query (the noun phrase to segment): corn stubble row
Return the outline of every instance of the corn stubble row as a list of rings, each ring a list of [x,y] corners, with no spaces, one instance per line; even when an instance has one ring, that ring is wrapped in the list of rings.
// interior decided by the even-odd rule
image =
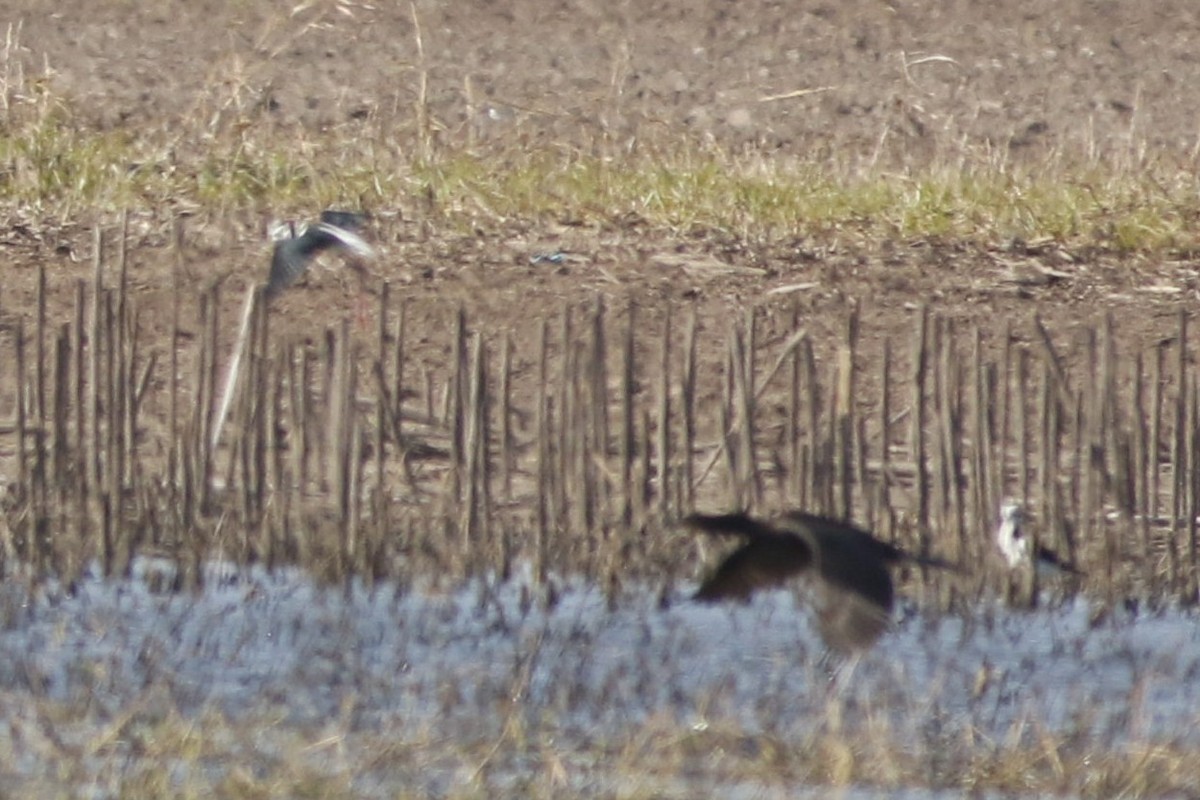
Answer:
[[[859,339],[861,309],[849,303],[834,336],[816,341],[799,306],[752,309],[720,331],[702,334],[694,307],[648,308],[596,300],[566,307],[524,341],[472,327],[466,309],[452,310],[445,359],[416,358],[404,304],[385,285],[379,294],[378,330],[367,333],[345,320],[303,341],[272,333],[272,313],[258,292],[245,296],[241,315],[222,315],[220,289],[175,298],[173,333],[153,336],[128,292],[123,243],[113,264],[103,264],[98,232],[93,280],[68,287],[49,287],[43,270],[33,317],[6,313],[0,335],[0,455],[9,479],[0,549],[5,569],[70,582],[92,565],[121,576],[138,554],[174,561],[179,589],[200,583],[206,559],[302,567],[329,581],[441,578],[485,573],[502,577],[523,561],[547,587],[553,575],[583,574],[618,595],[623,583],[645,579],[665,589],[695,573],[694,545],[671,524],[693,508],[777,510],[788,506],[855,520],[922,553],[934,550],[971,565],[990,565],[995,514],[1005,496],[1025,499],[1039,523],[1039,536],[1085,568],[1087,591],[1114,600],[1134,595],[1195,600],[1200,476],[1200,399],[1186,318],[1181,312],[1177,336],[1143,352],[1122,353],[1116,325],[1108,318],[1063,347],[1037,318],[1026,330],[980,330],[921,307],[911,326],[867,348]],[[999,569],[989,566],[966,578],[925,577],[945,605],[997,584]],[[71,319],[50,321],[46,299],[50,291],[73,292]],[[180,325],[185,314],[200,321],[193,330]]]

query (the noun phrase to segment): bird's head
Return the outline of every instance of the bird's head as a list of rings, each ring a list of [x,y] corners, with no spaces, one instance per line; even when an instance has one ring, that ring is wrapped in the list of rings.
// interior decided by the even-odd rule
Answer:
[[[297,230],[297,226],[294,220],[273,220],[268,223],[267,231],[269,239],[273,242],[285,241],[296,238],[298,234],[303,232]]]

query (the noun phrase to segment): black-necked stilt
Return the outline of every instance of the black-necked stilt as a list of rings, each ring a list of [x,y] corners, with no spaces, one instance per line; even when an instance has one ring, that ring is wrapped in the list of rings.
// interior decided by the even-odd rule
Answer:
[[[374,256],[374,249],[358,234],[366,220],[366,215],[354,212],[328,210],[323,212],[318,222],[310,225],[287,223],[272,228],[272,237],[276,242],[273,252],[270,271],[266,287],[266,296],[269,300],[297,281],[317,255],[328,249],[341,249],[363,258]]]
[[[914,555],[881,541],[864,530],[844,522],[800,512],[788,512],[776,522],[763,522],[741,513],[717,515],[695,514],[684,519],[683,524],[710,534],[741,536],[747,541],[731,553],[702,584],[694,597],[702,601],[748,599],[755,590],[779,585],[789,578],[815,568],[817,577],[816,610],[819,631],[828,648],[844,652],[866,649],[890,627],[895,590],[888,568],[906,561],[948,569],[953,566],[939,559]]]
[[[1070,575],[1082,577],[1084,573],[1061,557],[1055,552],[1039,543],[1035,547],[1033,542],[1024,530],[1025,514],[1021,505],[1011,500],[1005,500],[1000,506],[1000,521],[996,534],[996,542],[1010,569],[1015,570],[1034,566],[1039,577],[1048,577]]]

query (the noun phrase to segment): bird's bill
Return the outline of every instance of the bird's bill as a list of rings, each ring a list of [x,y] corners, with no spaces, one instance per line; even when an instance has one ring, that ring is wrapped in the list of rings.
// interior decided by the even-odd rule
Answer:
[[[303,233],[302,227],[298,231],[298,226],[293,222],[287,221],[275,220],[268,224],[268,234],[270,241],[277,243],[295,238]]]
[[[934,556],[907,554],[907,560],[920,565],[944,570],[956,573],[962,573],[966,570],[959,564],[954,563],[942,558]]]
[[[1068,574],[1084,578],[1084,573],[1072,564],[1068,563],[1057,553],[1043,546],[1039,546],[1036,561],[1036,565],[1042,575]]]
[[[1016,525],[1023,521],[1024,515],[1023,507],[1017,502],[1011,500],[1007,500],[1001,503],[1000,510],[1000,515],[1001,521],[1009,521],[1013,524]]]

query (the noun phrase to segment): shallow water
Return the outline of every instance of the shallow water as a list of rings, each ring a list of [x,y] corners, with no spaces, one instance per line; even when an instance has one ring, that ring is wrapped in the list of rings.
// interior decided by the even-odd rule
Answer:
[[[49,588],[32,593],[16,580],[0,589],[0,690],[10,703],[0,730],[0,746],[14,754],[7,778],[43,769],[38,757],[19,748],[21,695],[90,709],[60,734],[66,741],[87,742],[111,719],[144,702],[152,686],[155,706],[185,716],[218,711],[232,720],[271,717],[283,729],[306,732],[338,719],[343,736],[420,732],[426,740],[479,741],[501,736],[515,712],[534,730],[552,733],[570,783],[597,781],[613,792],[627,776],[605,776],[602,765],[588,764],[589,748],[647,725],[698,733],[718,728],[803,746],[828,723],[830,700],[838,703],[841,729],[882,725],[899,741],[934,750],[967,734],[992,743],[1048,733],[1085,738],[1099,751],[1154,740],[1200,744],[1200,632],[1194,614],[1171,609],[1151,616],[1114,618],[1092,629],[1085,600],[1037,613],[1020,613],[992,604],[969,617],[931,617],[909,610],[876,648],[836,678],[802,606],[787,592],[765,593],[751,605],[705,606],[681,601],[660,609],[655,591],[633,591],[611,611],[599,590],[566,581],[553,609],[528,602],[521,579],[497,586],[479,580],[454,593],[400,592],[388,584],[369,591],[320,588],[299,572],[227,569],[200,594],[158,594],[144,581],[85,580],[72,595]],[[440,794],[479,776],[430,763],[421,771],[427,793]],[[356,792],[387,795],[390,772],[365,769],[356,778]],[[534,767],[513,758],[488,774],[494,788]],[[662,796],[686,796],[687,776],[655,775]],[[745,796],[774,796],[756,783]],[[738,797],[739,785],[729,784],[721,795]],[[865,788],[849,798],[878,796]]]

